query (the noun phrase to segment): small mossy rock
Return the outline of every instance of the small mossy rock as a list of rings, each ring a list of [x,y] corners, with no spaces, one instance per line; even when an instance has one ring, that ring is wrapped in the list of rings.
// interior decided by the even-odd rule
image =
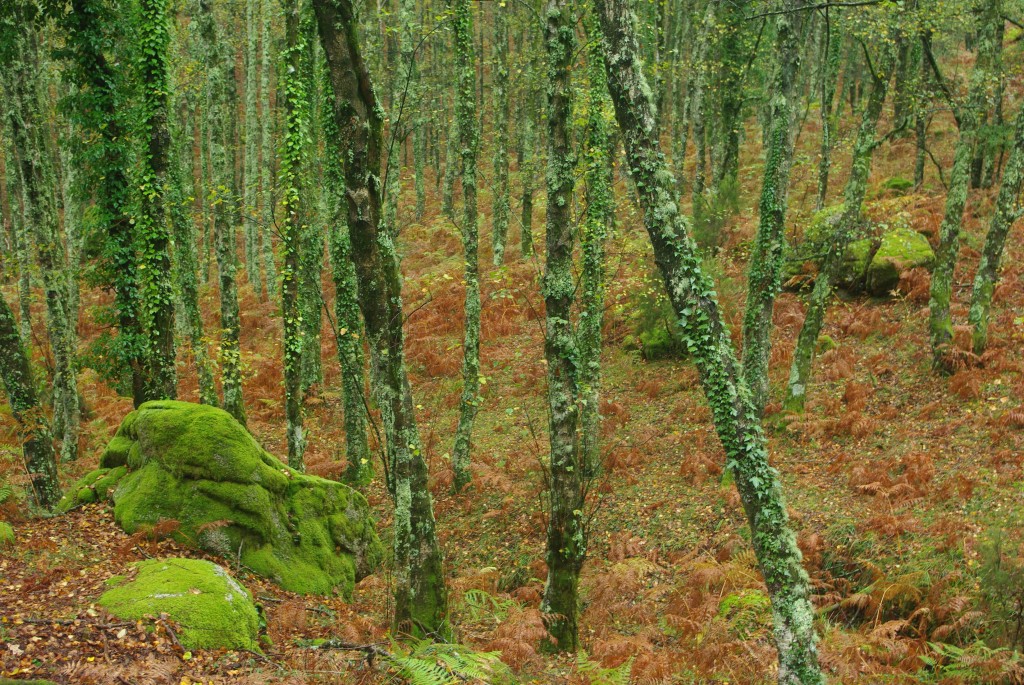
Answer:
[[[15,535],[12,526],[6,522],[0,521],[0,548],[9,548],[15,546]]]
[[[185,649],[212,649],[219,648],[256,650],[259,625],[259,615],[248,591],[221,567],[207,560],[179,558],[145,560],[136,564],[137,574],[134,579],[117,585],[103,594],[97,602],[118,618],[133,620],[165,614],[180,627],[177,637]]]
[[[127,416],[100,462],[109,468],[122,462],[129,468],[113,494],[115,519],[129,534],[167,519],[180,522],[174,537],[179,541],[234,560],[290,591],[305,594],[328,594],[335,591],[350,597],[355,581],[369,574],[380,563],[383,553],[365,497],[346,485],[292,470],[267,452],[227,412],[210,406],[174,401],[152,401]]]
[[[111,495],[121,479],[128,471],[127,466],[122,465],[114,468],[99,468],[89,473],[74,484],[63,497],[56,509],[56,513],[60,514],[65,513],[79,505],[105,500]]]
[[[882,236],[881,242],[867,269],[866,278],[866,289],[872,294],[878,296],[888,295],[898,284],[901,272],[917,267],[931,268],[934,263],[935,255],[926,237],[909,228],[898,227]]]

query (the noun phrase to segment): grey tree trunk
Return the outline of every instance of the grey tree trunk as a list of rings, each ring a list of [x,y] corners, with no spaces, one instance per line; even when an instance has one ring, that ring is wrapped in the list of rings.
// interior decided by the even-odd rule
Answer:
[[[665,163],[658,141],[655,111],[647,82],[642,72],[633,14],[625,0],[594,0],[594,6],[600,18],[604,41],[608,85],[625,146],[627,162],[637,189],[646,228],[671,301],[700,374],[703,387],[752,532],[754,548],[772,603],[774,633],[779,655],[779,683],[808,685],[825,682],[817,660],[814,611],[809,599],[809,583],[789,520],[777,471],[770,466],[763,433],[721,315],[712,282],[700,269],[700,260],[675,196],[674,180]]]
[[[844,35],[841,20],[831,20],[828,25],[827,46],[824,57],[825,62],[823,77],[821,83],[820,114],[822,130],[817,185],[816,209],[820,211],[824,208],[827,197],[831,164],[831,155],[834,142],[834,130],[838,121],[838,115],[834,111],[835,96],[838,80]]]
[[[572,87],[570,71],[576,45],[572,13],[565,0],[551,0],[546,7],[547,95],[548,145],[546,255],[543,289],[546,315],[545,356],[547,363],[550,455],[549,478],[549,511],[546,554],[548,574],[541,606],[551,638],[548,647],[573,653],[578,647],[579,577],[587,552],[586,520],[583,511],[585,504],[585,467],[578,429],[579,423],[580,377],[574,362],[579,350],[572,326],[572,308],[575,297],[575,283],[572,275],[574,238],[571,217],[575,164],[571,135],[572,117]]]
[[[510,205],[508,140],[508,112],[509,106],[508,89],[509,77],[507,7],[495,6],[494,18],[493,116],[494,146],[494,186],[492,206],[493,222],[493,264],[499,267],[503,262],[508,230]]]
[[[456,99],[456,119],[462,168],[463,214],[460,227],[464,252],[464,279],[466,284],[462,374],[463,382],[458,423],[454,443],[452,462],[454,473],[453,489],[460,492],[472,479],[469,467],[472,448],[472,430],[481,400],[480,393],[480,360],[479,356],[481,308],[479,277],[479,238],[477,200],[477,155],[479,144],[479,133],[476,120],[475,78],[472,11],[469,0],[457,0],[454,10],[455,65],[457,72]]]
[[[348,204],[348,221],[361,310],[376,373],[373,378],[391,458],[389,468],[395,505],[394,534],[395,602],[394,627],[397,632],[448,637],[447,598],[442,556],[436,533],[426,463],[416,423],[414,405],[405,366],[401,281],[398,259],[391,237],[381,231],[381,199],[382,111],[359,43],[355,10],[350,0],[313,0],[321,40],[327,60],[334,96],[333,110],[338,134],[331,142],[336,155],[344,160],[345,188]]]

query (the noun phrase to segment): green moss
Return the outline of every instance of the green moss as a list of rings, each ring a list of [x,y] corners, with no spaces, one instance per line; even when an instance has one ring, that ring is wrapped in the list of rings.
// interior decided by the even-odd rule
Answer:
[[[124,465],[113,468],[102,468],[94,470],[80,479],[61,500],[56,509],[56,513],[65,513],[78,505],[90,503],[107,499],[111,495],[123,476],[129,471]]]
[[[838,283],[840,287],[853,290],[859,290],[863,288],[865,276],[874,251],[875,243],[872,239],[866,238],[861,240],[853,241],[848,245],[838,277]]]
[[[147,402],[127,418],[115,439],[133,441],[126,451],[132,471],[123,478],[113,495],[115,519],[129,533],[167,518],[181,523],[175,535],[179,541],[231,559],[239,558],[244,566],[294,592],[325,594],[337,591],[348,597],[356,580],[368,574],[381,562],[382,550],[364,496],[345,485],[294,471],[266,452],[228,413],[213,407],[180,402]]]
[[[186,649],[216,648],[259,649],[256,640],[259,624],[258,613],[249,593],[222,568],[206,560],[172,558],[149,560],[137,563],[138,574],[133,581],[117,585],[100,597],[99,604],[120,618],[134,620],[165,613],[181,627],[177,637]]]
[[[927,239],[912,229],[899,227],[883,235],[880,246],[872,258],[866,274],[866,287],[869,292],[878,296],[884,296],[897,286],[901,272],[908,269],[924,266],[929,268],[934,264],[935,255]]]
[[[839,347],[839,344],[830,336],[824,334],[819,336],[817,343],[817,353],[820,354],[830,351]]]
[[[0,547],[13,547],[15,543],[15,535],[12,526],[6,522],[0,521]]]
[[[901,176],[896,176],[888,179],[882,184],[885,189],[896,191],[901,193],[913,187],[914,183],[910,180]]]

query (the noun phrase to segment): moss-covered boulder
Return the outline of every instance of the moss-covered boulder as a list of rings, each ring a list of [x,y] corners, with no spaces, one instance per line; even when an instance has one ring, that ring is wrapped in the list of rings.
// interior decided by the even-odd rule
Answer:
[[[9,548],[14,546],[15,542],[15,535],[12,526],[6,522],[0,521],[0,548]]]
[[[926,237],[907,227],[897,227],[883,235],[878,248],[875,252],[866,271],[865,283],[867,291],[876,296],[885,296],[897,286],[901,272],[917,267],[931,268],[934,264],[935,254]]]
[[[167,519],[180,522],[174,536],[181,542],[226,557],[292,591],[306,594],[351,593],[355,581],[370,573],[379,563],[383,552],[364,496],[343,484],[294,471],[268,453],[228,413],[214,407],[175,401],[148,402],[127,416],[100,459],[101,476],[88,475],[98,496],[101,489],[96,485],[123,467],[126,471],[112,491],[115,519],[129,534]],[[79,497],[83,487],[80,482],[74,491]]]
[[[98,603],[116,616],[130,621],[165,614],[180,627],[177,637],[185,649],[219,648],[256,650],[259,625],[259,615],[249,592],[221,567],[209,561],[183,558],[149,559],[136,564],[137,573],[132,581],[122,577],[112,579],[113,587],[101,596]]]

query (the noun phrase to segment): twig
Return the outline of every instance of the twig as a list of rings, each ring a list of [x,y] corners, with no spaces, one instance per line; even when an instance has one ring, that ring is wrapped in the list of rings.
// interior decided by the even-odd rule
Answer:
[[[879,4],[884,0],[863,0],[854,2],[828,2],[794,8],[778,10],[774,10],[750,16],[744,18],[745,21],[766,17],[793,13],[801,11],[826,9],[836,7],[861,7]]]

